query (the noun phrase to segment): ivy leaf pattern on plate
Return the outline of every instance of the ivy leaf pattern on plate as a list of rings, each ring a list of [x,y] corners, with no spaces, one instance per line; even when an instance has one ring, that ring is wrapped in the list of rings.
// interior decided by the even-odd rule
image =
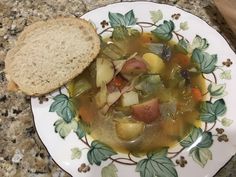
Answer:
[[[191,148],[190,154],[194,161],[198,164],[203,168],[206,164],[208,160],[212,160],[212,152],[207,148],[193,148],[192,150]]]
[[[105,144],[97,140],[94,140],[91,144],[90,150],[88,151],[87,156],[89,162],[92,166],[92,164],[101,165],[101,162],[106,160],[113,155],[118,154],[115,151]]]
[[[223,99],[218,99],[220,100],[217,100],[213,103],[209,101],[206,101],[202,103],[200,110],[201,114],[200,112],[200,117],[202,121],[210,123],[215,122],[219,116],[223,116],[224,115],[226,111],[226,107],[225,102]]]
[[[157,25],[157,28],[152,31],[153,34],[159,38],[165,41],[167,41],[171,40],[173,36],[172,32],[174,31],[175,27],[175,26],[172,20],[166,21],[165,19],[162,25],[161,23],[158,27]]]
[[[75,131],[77,129],[78,125],[76,120],[73,120],[69,123],[65,122],[63,119],[59,119],[54,123],[55,131],[56,133],[60,133],[58,134],[62,137],[60,138],[65,138],[71,131]]]
[[[80,159],[80,158],[82,154],[81,150],[79,148],[75,147],[76,148],[72,148],[71,151],[71,158],[72,160],[76,159]]]
[[[118,177],[117,174],[118,170],[114,164],[112,163],[108,165],[104,167],[103,166],[101,173],[102,177]]]
[[[167,152],[167,149],[163,149],[162,151],[158,152],[154,152],[147,154],[147,158],[142,160],[138,162],[136,169],[137,172],[140,172],[140,176],[143,177],[154,177],[158,176],[163,177],[176,177],[178,176],[173,162],[166,156]]]
[[[234,121],[231,119],[229,119],[225,117],[221,119],[221,124],[225,127],[229,127]]]
[[[213,143],[212,134],[209,132],[203,132],[201,128],[198,128],[194,127],[189,135],[184,139],[180,141],[180,145],[185,148],[189,148],[192,149],[193,147],[204,148],[209,148],[212,144]]]
[[[213,98],[217,99],[222,98],[227,95],[227,92],[225,91],[226,87],[226,84],[220,84],[210,83],[208,87],[208,90],[212,98]]]
[[[163,19],[163,14],[161,10],[156,10],[158,11],[150,11],[150,13],[151,19],[153,23],[156,23]]]
[[[50,107],[49,112],[56,112],[59,117],[63,118],[66,123],[70,123],[75,116],[75,110],[72,101],[67,95],[63,94],[59,94],[53,98],[54,102],[52,103]]]
[[[196,48],[196,50],[195,48],[192,54],[192,57],[191,57],[193,61],[197,64],[202,73],[208,74],[214,71],[216,67],[217,59],[217,55],[211,55],[205,52],[200,49]]]

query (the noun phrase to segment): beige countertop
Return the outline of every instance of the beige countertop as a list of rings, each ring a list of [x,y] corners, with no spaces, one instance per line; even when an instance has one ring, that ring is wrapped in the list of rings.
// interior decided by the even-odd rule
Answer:
[[[6,177],[8,176],[21,177],[50,177],[48,176],[58,177],[69,176],[55,164],[39,139],[34,127],[32,119],[32,113],[30,107],[30,98],[20,93],[14,93],[6,91],[6,79],[3,72],[0,75],[0,176]],[[4,70],[4,61],[6,53],[14,45],[16,38],[21,31],[28,25],[39,20],[51,18],[59,16],[73,16],[78,17],[91,10],[98,7],[115,2],[121,2],[118,0],[37,0],[0,0],[0,71]],[[226,23],[217,10],[211,0],[198,1],[196,0],[155,0],[155,2],[165,3],[175,5],[198,16],[204,20],[225,37],[233,48],[236,48],[236,38],[228,27]],[[224,167],[217,173],[215,177],[234,177],[236,173],[236,157],[233,157],[225,167]]]

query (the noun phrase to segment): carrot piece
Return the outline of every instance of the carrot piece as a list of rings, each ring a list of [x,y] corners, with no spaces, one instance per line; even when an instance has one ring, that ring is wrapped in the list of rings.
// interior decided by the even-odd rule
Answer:
[[[152,41],[152,35],[150,34],[144,33],[141,37],[142,44],[143,43],[151,43]]]
[[[88,124],[91,124],[95,116],[96,116],[94,111],[92,111],[88,109],[89,107],[84,106],[80,106],[79,109],[79,114],[83,121]]]
[[[180,53],[178,53],[174,55],[174,59],[179,65],[183,67],[187,67],[190,63],[190,59],[187,55]]]
[[[197,101],[201,101],[203,98],[201,91],[199,88],[191,88],[192,95],[194,100]]]

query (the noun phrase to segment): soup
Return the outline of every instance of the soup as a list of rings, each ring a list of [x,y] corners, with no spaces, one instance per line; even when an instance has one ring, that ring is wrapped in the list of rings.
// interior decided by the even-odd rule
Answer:
[[[80,75],[70,83],[70,93],[73,97],[81,121],[89,127],[89,133],[93,139],[99,140],[120,152],[144,153],[165,147],[169,147],[173,146],[187,135],[193,126],[200,126],[199,113],[199,109],[200,103],[203,98],[203,94],[206,90],[204,81],[200,73],[197,71],[196,66],[186,54],[173,42],[163,42],[158,40],[150,33],[142,33],[144,34],[116,41],[110,38],[102,39],[102,44],[100,53],[96,60]]]

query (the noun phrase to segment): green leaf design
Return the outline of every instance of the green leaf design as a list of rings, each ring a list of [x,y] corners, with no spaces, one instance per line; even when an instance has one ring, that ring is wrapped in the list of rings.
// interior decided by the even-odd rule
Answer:
[[[106,160],[113,155],[118,154],[115,151],[105,144],[97,140],[95,140],[91,143],[91,147],[87,154],[87,158],[89,162],[91,165],[95,163],[96,165],[100,166],[102,161],[104,161]]]
[[[180,145],[185,148],[187,148],[191,146],[195,143],[194,147],[205,148],[206,148],[210,147],[213,143],[212,134],[209,132],[203,132],[201,128],[199,128],[193,127],[193,128],[190,134],[184,139],[180,141]]]
[[[78,126],[76,130],[75,131],[75,132],[79,139],[83,138],[86,134],[86,133],[90,134],[90,129],[89,125],[84,122],[83,123],[81,119],[78,123]]]
[[[209,102],[210,101],[203,102],[200,108],[200,117],[202,121],[211,123],[216,121],[218,116],[222,116],[224,115],[226,111],[226,107],[225,103],[223,99],[220,99],[218,100],[213,103]]]
[[[180,144],[181,146],[186,148],[191,146],[201,135],[202,133],[202,129],[194,127],[193,128],[191,132],[186,138],[181,141],[180,140]]]
[[[71,158],[72,160],[76,159],[80,159],[82,153],[80,149],[78,148],[72,148],[71,151]]]
[[[109,18],[109,20],[111,27],[115,28],[113,27],[124,26],[130,26],[135,25],[137,20],[136,19],[134,15],[134,14],[133,10],[131,10],[128,12],[124,15],[123,15],[119,13],[115,13],[109,12],[108,16]]]
[[[118,170],[114,164],[112,163],[108,165],[104,167],[103,166],[101,173],[102,177],[118,177],[117,174]]]
[[[126,13],[124,17],[125,19],[125,25],[127,26],[131,26],[136,24],[137,19],[135,17],[133,10],[130,10],[130,11]]]
[[[221,119],[221,124],[225,127],[229,127],[233,122],[233,120],[231,119],[225,118],[225,117]]]
[[[201,140],[196,146],[196,147],[203,148],[207,148],[211,147],[211,146],[213,143],[212,133],[210,132],[203,132],[201,135]]]
[[[191,45],[191,49],[193,50],[197,48],[197,49],[206,50],[209,46],[209,44],[206,38],[202,38],[198,35],[197,34],[193,40],[192,44]]]
[[[159,21],[163,19],[163,14],[161,10],[156,10],[158,11],[150,11],[150,13],[151,19],[153,23],[157,23]]]
[[[185,22],[181,22],[180,25],[180,29],[184,30],[184,31],[189,29],[188,24],[188,22],[186,20]]]
[[[178,41],[178,45],[177,45],[179,48],[180,49],[185,53],[187,54],[188,52],[189,45],[190,45],[188,41],[184,38],[183,38]]]
[[[191,57],[192,59],[198,66],[201,71],[202,72],[206,74],[208,74],[214,71],[216,67],[217,59],[217,55],[211,55],[199,49],[194,49],[193,54],[192,52],[192,57]]]
[[[200,165],[202,167],[204,167],[206,164],[208,160],[212,160],[212,152],[207,148],[193,148],[190,152],[190,154],[194,161]]]
[[[143,177],[177,177],[178,175],[175,168],[174,163],[166,156],[167,152],[167,149],[165,149],[159,152],[154,152],[147,154],[147,158],[142,160],[138,162],[136,169],[137,172],[140,172],[140,176]]]
[[[225,92],[226,84],[218,84],[213,83],[209,84],[208,88],[209,94],[210,92],[211,97],[218,99],[224,97],[227,93]]]
[[[151,31],[154,35],[161,39],[165,41],[169,41],[172,37],[173,35],[172,33],[175,27],[174,23],[172,23],[174,22],[170,20],[168,21],[165,20],[163,23],[164,24],[161,24],[158,26],[157,27],[155,30]]]
[[[223,79],[227,80],[231,80],[231,70],[225,70],[227,71],[223,71],[220,75],[220,78]]]
[[[121,26],[125,26],[126,24],[125,25],[125,20],[123,15],[119,13],[115,13],[109,12],[108,16],[109,18],[109,22],[111,26],[111,27],[115,28],[113,27]]]
[[[62,138],[64,139],[72,130],[74,131],[76,130],[78,125],[76,120],[73,120],[69,123],[65,122],[63,119],[59,119],[54,123],[55,129],[55,131],[57,134],[58,132],[61,137]]]
[[[59,116],[64,119],[67,123],[71,122],[71,121],[75,116],[75,112],[74,107],[72,101],[67,95],[63,94],[59,94],[53,98],[54,102],[52,103],[50,107],[49,112],[56,112],[58,116]]]
[[[128,29],[124,26],[117,26],[115,27],[114,28],[112,34],[112,38],[115,40],[120,41],[118,40],[123,40],[129,36]]]

